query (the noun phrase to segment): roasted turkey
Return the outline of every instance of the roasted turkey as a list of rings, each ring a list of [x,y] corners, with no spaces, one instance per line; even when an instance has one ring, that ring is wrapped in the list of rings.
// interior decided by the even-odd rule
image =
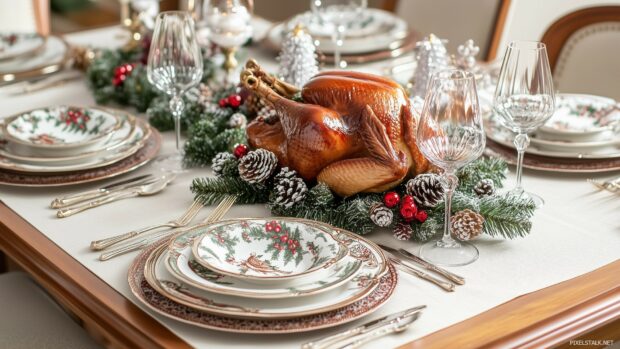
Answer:
[[[330,71],[321,73],[312,78],[301,90],[265,73],[255,61],[249,60],[241,75],[241,83],[268,104],[272,105],[276,112],[276,119],[255,118],[247,127],[248,141],[252,147],[264,148],[275,153],[281,165],[294,169],[306,180],[324,182],[336,193],[345,197],[362,192],[381,192],[396,186],[406,178],[427,171],[429,164],[418,150],[415,139],[416,121],[412,113],[410,102],[403,88],[390,79],[369,74],[347,71]],[[292,99],[300,92],[302,102]]]

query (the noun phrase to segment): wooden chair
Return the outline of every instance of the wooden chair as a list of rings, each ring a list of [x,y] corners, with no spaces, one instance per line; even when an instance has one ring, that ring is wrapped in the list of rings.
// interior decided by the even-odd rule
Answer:
[[[50,32],[50,5],[49,0],[0,0],[0,32],[37,32],[43,35],[48,35]]]

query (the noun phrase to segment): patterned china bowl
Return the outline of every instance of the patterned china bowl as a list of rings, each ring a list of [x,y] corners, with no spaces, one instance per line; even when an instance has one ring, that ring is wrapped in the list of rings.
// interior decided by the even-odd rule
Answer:
[[[84,151],[93,149],[106,142],[122,125],[120,118],[116,115],[106,111],[94,108],[87,108],[59,106],[32,110],[6,119],[2,126],[3,135],[9,143],[13,143],[20,148],[21,153],[29,152],[33,155],[50,156],[60,156],[70,154],[74,151]]]
[[[244,219],[214,228],[195,240],[192,251],[197,262],[216,272],[253,282],[295,281],[319,275],[349,254],[345,244],[335,238],[328,231],[303,222],[280,218],[276,220],[258,219]]]

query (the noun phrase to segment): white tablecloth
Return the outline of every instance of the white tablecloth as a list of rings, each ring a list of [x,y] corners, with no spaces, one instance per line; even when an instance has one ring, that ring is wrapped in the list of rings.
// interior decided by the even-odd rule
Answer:
[[[471,317],[516,297],[586,273],[616,260],[620,255],[619,196],[606,193],[597,193],[585,180],[587,175],[551,174],[526,171],[524,181],[525,188],[543,196],[547,204],[536,212],[531,235],[526,238],[509,241],[484,238],[476,241],[481,258],[471,265],[452,269],[467,278],[467,285],[457,288],[455,293],[446,293],[432,285],[406,274],[400,274],[400,281],[391,300],[375,314],[346,326],[350,326],[414,305],[425,304],[429,307],[414,326],[404,333],[386,337],[372,343],[371,347],[387,348],[397,346]],[[72,192],[98,187],[101,183],[54,189],[20,188],[0,186],[0,199],[87,268],[193,346],[215,348],[285,348],[298,347],[300,343],[343,329],[337,328],[304,334],[286,335],[242,335],[206,330],[179,323],[154,313],[143,306],[131,295],[126,280],[126,271],[135,254],[122,256],[107,262],[98,262],[96,253],[88,251],[89,241],[178,217],[192,201],[189,185],[193,177],[210,175],[207,169],[195,169],[180,176],[172,185],[159,195],[126,200],[88,211],[66,219],[57,219],[48,205],[52,198]],[[85,81],[76,81],[69,84],[22,96],[9,97],[0,90],[2,104],[1,117],[32,108],[59,104],[80,105],[93,105],[94,101]],[[112,46],[119,42],[118,30],[111,28],[69,35],[68,40],[74,43]],[[247,206],[235,206],[226,216],[267,216],[269,211],[259,205]],[[371,233],[372,239],[396,246],[400,245],[415,251],[418,245],[412,243],[399,243],[386,232]],[[248,55],[256,58],[268,69],[275,67],[275,61],[267,52],[251,49]],[[166,133],[163,151],[173,151],[173,134]],[[387,63],[376,63],[362,67],[366,71],[375,71]],[[147,166],[136,173],[146,173],[154,170]],[[591,176],[597,178],[605,178],[613,174]],[[207,216],[207,209],[198,218]]]

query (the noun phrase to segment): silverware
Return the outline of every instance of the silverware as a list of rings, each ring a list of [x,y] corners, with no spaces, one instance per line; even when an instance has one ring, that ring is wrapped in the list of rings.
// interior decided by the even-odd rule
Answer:
[[[427,307],[423,305],[411,308],[376,319],[354,328],[310,342],[302,344],[301,349],[319,349],[328,347],[356,336],[363,335],[375,331],[380,328],[393,324],[399,319],[403,319],[413,317],[420,314],[421,311]]]
[[[603,182],[590,178],[588,178],[587,181],[597,187],[598,189],[612,192],[616,192],[620,190],[620,178],[611,179]]]
[[[450,282],[446,282],[442,280],[438,279],[431,275],[427,274],[420,270],[410,265],[404,263],[404,262],[393,256],[388,256],[389,260],[396,265],[402,270],[410,274],[430,282],[438,286],[444,290],[449,292],[453,292],[455,288],[454,284]]]
[[[57,218],[63,218],[68,217],[83,211],[123,199],[138,196],[147,196],[156,194],[163,190],[175,177],[174,173],[163,176],[158,180],[149,184],[145,184],[140,186],[127,189],[113,193],[100,199],[97,199],[76,207],[62,209],[57,212]]]
[[[55,199],[51,202],[50,207],[56,209],[66,207],[84,201],[108,194],[112,192],[129,188],[133,186],[145,184],[149,180],[154,179],[154,175],[149,174],[134,177],[118,182],[113,183],[104,187],[75,194]]]
[[[124,245],[108,252],[102,253],[99,257],[100,261],[105,261],[120,255],[141,249],[147,246],[151,243],[159,240],[165,237],[181,233],[193,228],[193,226],[185,228],[170,230],[154,234],[138,241]],[[199,224],[211,223],[220,220],[225,215],[235,202],[237,197],[235,196],[226,196],[210,215]]]
[[[43,90],[51,87],[60,86],[72,81],[84,79],[83,75],[78,71],[77,74],[73,74],[68,76],[51,76],[48,78],[41,81],[30,81],[21,88],[13,90],[8,95],[21,95]]]
[[[449,271],[439,267],[403,249],[397,249],[387,246],[380,244],[378,244],[381,248],[387,251],[396,256],[398,254],[430,271],[432,271],[442,276],[458,285],[462,285],[465,284],[465,279]]]
[[[186,226],[196,215],[201,210],[203,206],[201,202],[196,199],[189,208],[179,218],[160,224],[153,225],[139,230],[130,231],[130,232],[91,242],[90,249],[96,251],[102,250],[108,247],[118,243],[132,238],[153,230],[158,229],[163,227],[178,228]]]

